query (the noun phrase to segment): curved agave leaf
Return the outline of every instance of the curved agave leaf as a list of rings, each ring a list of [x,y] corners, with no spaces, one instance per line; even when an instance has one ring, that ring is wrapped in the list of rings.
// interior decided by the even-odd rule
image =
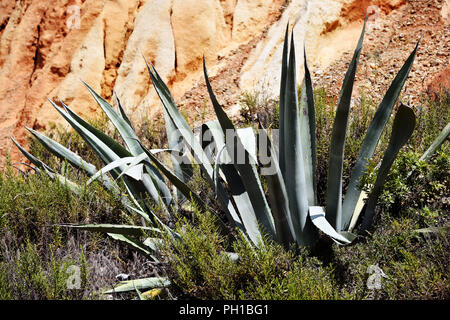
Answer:
[[[134,162],[136,158],[137,157],[123,157],[125,158],[120,158],[116,160],[109,163],[100,170],[95,173],[87,182],[87,185],[91,184],[94,181],[98,178],[115,169],[124,165],[126,165]],[[126,167],[128,168],[124,169],[117,179],[128,171],[129,167]],[[142,175],[137,179],[135,180],[140,180],[142,179]],[[140,162],[139,160],[137,163]]]
[[[60,102],[64,109],[64,111],[60,108],[52,101],[49,100],[52,104],[57,110],[71,125],[82,137],[89,145],[89,143],[85,138],[86,136],[93,137],[88,140],[100,141],[105,146],[113,152],[106,152],[104,147],[102,146],[100,151],[99,156],[102,157],[100,154],[107,155],[111,156],[112,153],[116,154],[114,158],[132,156],[132,154],[116,141],[104,133],[100,130],[91,125],[79,116],[70,108],[61,101]],[[104,163],[110,162],[109,160]]]
[[[222,154],[227,154],[225,144],[217,155],[215,166],[215,172],[216,186],[219,182],[219,176],[224,177],[224,181],[229,185],[231,194],[244,225],[246,233],[254,245],[263,245],[262,238],[259,228],[255,212],[251,201],[240,176],[233,164],[221,164],[221,158]]]
[[[56,224],[59,226],[64,227],[68,227],[76,229],[85,230],[93,232],[99,232],[119,234],[129,236],[134,236],[136,237],[144,235],[148,232],[156,232],[161,233],[160,229],[151,227],[138,226],[132,225],[103,224]]]
[[[127,121],[106,101],[91,88],[87,83],[82,80],[83,83],[89,91],[98,104],[102,109],[118,131],[122,137],[129,150],[133,155],[137,155],[143,152],[139,145],[136,141],[138,138],[135,132]]]
[[[366,203],[365,203],[368,197],[368,194],[364,191],[362,191],[355,207],[354,213],[351,220],[350,224],[348,228],[348,231],[351,232],[354,228],[355,227],[361,212],[364,210]]]
[[[337,232],[330,224],[325,217],[325,212],[323,208],[319,206],[310,206],[309,209],[309,215],[313,224],[319,229],[330,237],[339,243],[348,244],[352,242],[343,235]]]
[[[233,164],[241,178],[246,191],[254,209],[257,219],[264,231],[266,231],[272,238],[276,238],[273,219],[259,178],[254,164],[249,163],[250,156],[249,152],[245,149],[239,136],[237,135],[236,130],[232,122],[228,117],[218,102],[212,90],[207,73],[205,61],[203,58],[204,75],[208,92],[218,119],[225,137],[225,144],[228,152],[233,160]],[[233,133],[234,142],[228,141],[227,133]],[[243,155],[243,161],[237,158],[239,154]]]
[[[87,88],[96,101],[119,132],[128,148],[133,156],[138,156],[144,152],[138,142],[138,138],[130,124],[129,121],[125,120],[123,116],[125,114],[122,108],[122,115],[118,114],[111,105],[100,96],[88,85],[83,80],[83,83]],[[135,179],[138,180],[142,180],[144,185],[153,198],[157,203],[161,203],[161,198],[166,206],[169,206],[172,202],[172,196],[160,173],[149,163],[145,163],[146,169],[149,176],[141,175],[137,172],[141,179]],[[121,176],[125,171],[122,170]],[[167,208],[162,208],[166,211],[167,211]],[[121,108],[119,100],[119,108]],[[161,192],[162,198],[159,196]]]
[[[446,233],[450,231],[450,225],[445,225],[447,226],[437,227],[430,227],[418,229],[414,230],[415,233],[423,233],[421,234],[435,233],[439,234],[442,233]]]
[[[54,178],[54,176],[56,172],[43,162],[24,149],[12,136],[10,138],[22,154],[33,164],[38,168],[42,169],[47,172],[51,178]]]
[[[152,254],[153,250],[149,247],[139,240],[131,236],[127,235],[120,234],[114,233],[107,233],[110,237],[116,240],[123,242],[132,248],[136,249],[137,250],[146,256],[152,259],[153,261],[158,262],[159,260]]]
[[[38,168],[43,169],[49,176],[52,179],[58,180],[62,184],[64,185],[70,190],[76,194],[82,194],[83,188],[77,184],[56,172],[43,162],[24,149],[13,137],[10,137],[13,142],[25,157]]]
[[[116,102],[119,112],[122,118],[123,119],[127,122],[129,126],[133,129],[133,128],[132,124],[130,120],[126,114],[120,102],[120,100],[118,96],[116,91],[114,89],[113,92]]]
[[[69,115],[69,110],[67,106],[65,106],[65,110],[62,109],[53,102],[54,101],[49,100],[53,106],[69,123],[80,135],[86,142],[97,154],[105,164],[107,164],[122,157],[132,156],[129,152],[117,143],[112,139],[97,129],[88,124],[80,118],[76,119],[72,117],[73,112]],[[121,154],[120,156],[111,148],[118,150]],[[115,146],[115,144],[119,145],[121,147]],[[120,173],[116,172],[116,176]],[[101,136],[103,140],[99,138]]]
[[[168,286],[171,284],[170,280],[166,277],[151,277],[147,278],[125,281],[121,282],[116,286],[112,289],[104,292],[104,294],[109,294],[118,293],[137,290],[142,290],[158,288],[163,288]]]
[[[58,143],[52,139],[30,128],[25,127],[44,147],[55,155],[62,159],[67,159],[67,161],[76,167],[82,169],[90,175],[94,175],[97,171],[97,168],[92,164],[85,161],[79,156],[67,148]]]
[[[30,128],[26,127],[26,128],[45,148],[58,157],[62,159],[67,159],[67,161],[77,168],[84,170],[88,175],[92,176],[97,172],[97,168],[93,164],[89,163],[84,160],[79,156],[67,148],[63,146],[54,140]],[[105,188],[113,191],[116,195],[120,196],[120,192],[119,188],[115,182],[111,180],[108,176],[102,176],[101,181]],[[122,202],[126,203],[128,201],[122,197]]]
[[[199,141],[195,137],[191,129],[179,111],[169,90],[158,74],[153,65],[149,65],[146,61],[148,71],[150,75],[153,85],[161,101],[163,106],[172,120],[176,128],[183,137],[185,142],[188,146],[195,160],[200,166],[208,182],[212,185],[214,185],[214,179],[213,181],[214,170],[202,148]],[[242,222],[233,205],[221,184],[219,184],[218,199],[230,222],[235,224],[241,231],[245,232]]]
[[[358,186],[361,177],[364,173],[366,169],[368,161],[372,156],[387,122],[392,112],[394,105],[398,98],[411,69],[419,43],[418,41],[415,48],[406,61],[394,79],[380,104],[370,124],[362,145],[356,162],[352,170],[351,177],[343,205],[342,222],[342,228],[345,230],[349,227],[353,214],[359,214],[354,211],[361,192]]]
[[[117,179],[119,179],[122,175],[127,174],[127,175],[132,177],[136,180],[143,180],[143,170],[141,169],[144,164],[148,164],[150,162],[148,161],[143,161],[149,157],[147,155],[144,151],[143,153],[137,156],[132,158],[127,167],[119,176]],[[154,149],[149,151],[153,153],[154,154],[168,151],[171,152],[176,152],[176,150],[170,149]],[[139,166],[137,165],[140,164]]]
[[[150,237],[152,238],[147,238],[143,243],[147,246],[151,248],[152,250],[157,251],[159,247],[160,249],[162,244],[163,244],[163,240],[160,238],[156,238]]]
[[[99,95],[88,85],[83,81],[82,81],[96,101],[119,132],[128,148],[129,152],[134,156],[144,153],[139,143],[137,143],[138,138],[135,132],[127,120],[126,120],[119,114],[116,111],[112,106]],[[172,202],[172,196],[160,173],[149,163],[146,163],[147,172],[150,176],[152,183],[147,180],[146,182],[151,190],[157,188],[166,206],[169,206]],[[154,200],[159,202],[159,196],[155,197],[153,196]]]
[[[362,232],[366,231],[371,226],[377,201],[389,171],[397,155],[400,150],[410,137],[414,129],[416,120],[413,110],[409,107],[403,104],[399,107],[394,120],[393,127],[389,143],[380,166],[374,186],[368,200],[361,227]]]
[[[81,195],[82,194],[84,189],[80,186],[74,182],[70,180],[61,174],[55,173],[55,179],[65,186],[71,191],[77,195]]]
[[[147,149],[143,145],[142,147],[145,153],[148,157],[155,165],[169,180],[173,184],[180,190],[186,198],[191,199],[202,209],[205,210],[206,206],[202,199],[194,192],[190,189],[188,185],[183,182],[177,175],[173,173],[161,162]]]
[[[193,175],[193,168],[189,158],[187,155],[183,155],[179,156],[172,153],[171,157],[173,169],[178,178],[184,182],[188,182]],[[175,149],[181,151],[183,141],[183,137],[179,133],[175,124],[165,108],[162,108],[165,121],[166,133],[167,133],[168,145],[170,149]],[[180,201],[184,200],[183,195],[178,189],[177,196],[178,200]]]
[[[342,231],[342,176],[344,157],[344,151],[349,111],[350,109],[353,86],[364,37],[366,21],[365,21],[361,34],[351,62],[346,73],[342,86],[338,103],[333,127],[331,140],[327,182],[326,201],[326,218],[337,231]]]
[[[449,137],[450,133],[450,123],[447,123],[447,124],[438,136],[433,142],[432,144],[425,152],[421,157],[420,160],[429,161],[433,155],[436,151],[446,140]]]
[[[61,158],[66,159],[74,166],[84,170],[90,175],[96,174],[97,170],[94,165],[88,163],[71,151],[53,140],[40,133],[29,128],[27,128],[38,140],[39,142],[51,152]],[[55,172],[44,163],[33,156],[25,150],[16,142],[15,142],[19,149],[28,159],[42,168],[45,169],[51,178],[57,177],[61,182],[68,185],[74,192],[79,193],[81,187],[75,187],[73,182],[71,183],[65,178],[63,179],[57,176]],[[120,200],[128,210],[136,211],[137,209],[131,206],[129,199],[125,196],[121,194],[120,190],[116,183],[105,175],[101,177],[104,187],[109,190],[112,190],[116,196],[120,197]],[[150,221],[148,215],[140,210],[137,211],[148,221]]]
[[[267,146],[266,150],[261,149],[261,144],[258,144],[258,159],[266,159],[267,156],[270,160],[267,164],[263,164],[262,167],[271,171],[265,175],[267,183],[268,190],[272,214],[274,221],[276,231],[277,239],[280,243],[284,245],[286,249],[296,240],[300,243],[301,239],[296,239],[296,233],[292,220],[291,213],[289,209],[289,200],[288,195],[281,171],[279,167],[276,155],[276,151],[273,148],[269,137],[265,129],[260,126],[260,139],[265,139],[267,142]]]
[[[202,127],[202,147],[205,148],[207,144],[203,138],[208,137],[210,143],[215,143],[217,151],[217,154],[214,169],[214,178],[216,191],[219,184],[219,174],[228,185],[237,210],[245,228],[246,232],[253,244],[258,245],[261,243],[261,235],[258,227],[256,215],[248,194],[240,176],[233,164],[232,165],[231,159],[226,149],[225,141],[225,137],[219,122],[215,120],[205,123]],[[255,139],[254,134],[251,128],[250,128],[252,136],[249,140]],[[245,134],[237,135],[245,139]],[[247,143],[248,147],[251,143]],[[246,133],[249,135],[250,131]]]
[[[69,123],[80,135],[91,148],[93,149],[106,165],[121,158],[128,157],[132,157],[131,153],[114,140],[96,128],[89,124],[77,115],[67,106],[62,102],[61,102],[66,110],[63,110],[57,106],[54,102],[49,100],[55,108]],[[148,175],[144,174],[143,177],[142,182],[136,181],[132,181],[124,177],[124,181],[131,195],[140,199],[148,192],[156,203],[161,203],[159,194],[156,191],[154,184]],[[115,180],[126,168],[124,164],[110,171]],[[144,216],[145,219],[150,222],[151,220]],[[153,212],[149,209],[153,216],[155,216]]]

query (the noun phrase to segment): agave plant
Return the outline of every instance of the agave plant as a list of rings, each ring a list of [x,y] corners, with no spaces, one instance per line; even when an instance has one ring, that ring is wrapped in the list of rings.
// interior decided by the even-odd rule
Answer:
[[[204,134],[200,137],[201,144],[195,139],[191,129],[180,114],[168,89],[152,65],[148,66],[152,82],[162,102],[163,108],[185,141],[195,159],[202,159],[199,163],[207,181],[217,190],[218,197],[231,222],[245,234],[256,245],[260,244],[261,230],[275,240],[288,246],[294,243],[304,246],[314,245],[319,229],[339,243],[347,244],[353,241],[355,234],[351,233],[359,216],[363,213],[362,231],[368,230],[372,223],[376,201],[387,174],[398,152],[411,135],[415,125],[415,117],[411,107],[401,104],[396,114],[388,147],[384,155],[372,193],[368,196],[367,205],[363,207],[365,195],[358,187],[358,183],[366,168],[368,161],[372,156],[409,73],[417,50],[417,45],[395,78],[378,108],[370,125],[351,177],[347,194],[342,202],[342,173],[345,139],[353,85],[364,35],[364,25],[358,44],[344,80],[338,104],[331,140],[326,207],[317,204],[315,173],[316,159],[314,102],[312,83],[305,56],[305,76],[302,88],[302,101],[298,104],[294,39],[292,34],[289,48],[289,34],[286,28],[283,52],[280,91],[280,116],[279,151],[275,150],[265,129],[256,134],[250,129],[236,129],[214,95],[204,62],[204,75],[208,92],[218,120],[203,124],[203,133],[209,131],[217,150],[215,162],[205,161],[204,148],[207,143],[203,140]],[[270,205],[265,196],[258,170],[262,163],[261,155],[270,155],[270,164],[276,168],[267,177]],[[149,157],[159,169],[163,166],[150,151],[145,150]],[[260,139],[269,141],[261,151],[256,141]],[[240,153],[248,161],[240,162],[232,157]],[[231,193],[228,199],[222,184],[228,185]],[[224,157],[233,161],[219,161]],[[175,184],[181,181],[171,181]]]
[[[102,224],[98,225],[68,225],[75,228],[105,232],[115,239],[125,242],[155,260],[159,233],[168,232],[182,241],[182,237],[169,228],[152,208],[156,203],[164,214],[171,215],[177,207],[178,201],[189,200],[202,209],[206,209],[205,203],[187,183],[192,174],[192,160],[197,163],[205,179],[215,191],[217,200],[231,225],[236,228],[255,246],[263,245],[261,239],[263,233],[287,247],[293,244],[312,246],[317,239],[320,230],[340,244],[350,244],[357,235],[352,232],[359,217],[364,217],[360,232],[368,229],[372,224],[375,206],[382,186],[395,157],[411,135],[415,124],[415,117],[411,107],[401,104],[396,113],[389,143],[380,166],[371,195],[364,194],[358,187],[358,183],[366,168],[407,78],[417,51],[417,45],[393,81],[380,104],[369,127],[350,180],[348,191],[342,201],[342,172],[344,157],[344,149],[353,85],[364,36],[365,23],[342,86],[332,133],[326,199],[326,207],[317,203],[315,114],[312,83],[305,52],[304,65],[305,76],[303,82],[300,106],[297,93],[295,50],[293,35],[289,45],[289,33],[286,29],[282,60],[279,113],[280,118],[278,148],[273,143],[269,132],[262,128],[256,133],[252,128],[236,128],[215,97],[207,73],[205,61],[203,63],[206,86],[218,120],[202,124],[202,134],[198,137],[181,114],[168,88],[152,64],[146,64],[152,83],[161,101],[168,139],[169,149],[148,150],[139,140],[116,95],[117,110],[85,84],[88,89],[123,138],[125,147],[88,123],[61,101],[61,107],[54,102],[49,101],[98,155],[105,166],[100,170],[57,142],[34,130],[27,128],[40,143],[52,153],[84,171],[90,176],[89,183],[97,180],[117,195],[130,213],[140,215],[146,223],[142,226]],[[38,170],[42,170],[65,184],[76,192],[83,189],[23,149],[13,138],[20,150]],[[139,284],[139,288],[157,287],[167,283],[167,279],[148,278]],[[162,152],[171,152],[172,166],[164,164],[156,155]],[[271,171],[264,175],[267,183],[268,200],[265,194],[260,173],[270,165]],[[182,153],[180,140],[186,145],[190,154]],[[123,182],[128,196],[121,192],[119,180]],[[206,150],[214,144],[213,158]],[[240,153],[245,161],[234,161]],[[176,188],[172,193],[167,180]],[[129,289],[130,283],[123,286]],[[267,141],[263,145],[258,141]]]

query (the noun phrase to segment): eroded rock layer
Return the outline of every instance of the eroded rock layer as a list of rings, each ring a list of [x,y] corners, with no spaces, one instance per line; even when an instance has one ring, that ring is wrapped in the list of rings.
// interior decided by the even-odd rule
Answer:
[[[321,70],[336,62],[354,47],[361,28],[364,15],[369,7],[378,8],[373,17],[383,22],[391,12],[404,12],[399,17],[407,20],[410,3],[421,2],[417,0],[329,0],[325,1],[289,0],[73,0],[1,1],[0,8],[0,168],[3,164],[7,148],[15,161],[20,157],[8,138],[13,134],[20,143],[26,143],[24,126],[45,130],[51,122],[61,122],[61,118],[46,99],[62,100],[82,116],[93,116],[99,109],[80,79],[110,101],[114,90],[134,123],[156,116],[160,109],[159,101],[151,85],[143,57],[152,62],[169,87],[180,106],[195,113],[207,100],[201,69],[202,57],[206,59],[212,83],[220,100],[230,113],[234,111],[240,92],[267,89],[269,95],[277,95],[282,42],[286,25],[294,27],[298,61],[304,60],[300,44],[305,43],[313,71]],[[438,72],[445,70],[428,86],[429,90],[448,82],[448,18],[448,5],[446,1],[429,1],[438,27],[438,39],[430,37],[429,42],[437,42],[447,50],[435,66]],[[405,53],[413,42],[405,44]]]

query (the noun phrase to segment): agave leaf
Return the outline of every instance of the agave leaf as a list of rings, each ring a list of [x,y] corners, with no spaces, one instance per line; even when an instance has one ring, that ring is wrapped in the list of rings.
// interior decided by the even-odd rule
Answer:
[[[219,122],[217,120],[208,122],[202,126],[202,138],[206,136],[208,129],[212,136],[212,142],[214,142],[218,151],[217,153],[214,170],[214,178],[216,189],[216,191],[219,184],[219,174],[228,185],[229,185],[231,194],[241,218],[247,234],[252,242],[257,246],[261,241],[261,235],[258,227],[256,215],[247,192],[240,176],[233,164],[230,157],[226,151],[225,138]],[[203,149],[206,146],[205,141],[202,139],[202,145]],[[250,132],[254,135],[253,131]]]
[[[114,239],[125,243],[129,246],[139,251],[156,262],[158,260],[152,253],[152,252],[151,248],[147,246],[142,242],[131,236],[127,235],[120,234],[114,233],[107,233],[110,237]]]
[[[61,101],[61,103],[66,111],[66,114],[62,113],[62,110],[52,103],[54,106],[91,147],[102,159],[106,165],[121,158],[134,156],[132,154],[113,139],[96,128],[86,122]],[[156,169],[149,166],[147,173],[142,176],[142,183],[130,181],[125,177],[124,180],[135,196],[141,196],[145,194],[145,190],[150,194],[155,202],[162,205],[162,203],[169,205],[172,200],[170,192],[164,183],[159,173]],[[123,164],[117,168],[113,169],[111,173],[115,179],[126,169]],[[161,198],[155,186],[155,182],[162,194],[162,198],[163,202],[161,202]],[[168,208],[163,208],[166,212]]]
[[[71,151],[55,141],[38,132],[31,129],[27,128],[38,140],[45,148],[57,156],[61,158],[66,159],[74,166],[84,170],[90,175],[94,175],[97,171],[95,166],[85,161],[80,157]],[[131,204],[128,198],[121,194],[121,192],[117,184],[106,176],[102,176],[101,178],[104,187],[109,190],[112,190],[116,196],[118,196],[127,209],[131,209]],[[50,175],[54,178],[53,174]],[[25,150],[22,148],[23,152]],[[29,156],[31,155],[27,152]],[[52,172],[54,171],[50,169]]]
[[[78,116],[67,106],[63,102],[64,110],[58,107],[53,101],[49,100],[50,102],[55,108],[69,123],[80,135],[92,149],[93,149],[106,165],[123,157],[130,157],[132,154],[115,141],[101,131],[90,125]],[[140,198],[145,192],[146,189],[150,194],[154,194],[154,191],[147,186],[147,188],[142,184],[130,181],[125,178],[124,181],[127,186],[127,188],[132,196],[132,198],[136,197]],[[123,165],[118,168],[112,170],[110,174],[116,179],[125,168]],[[149,217],[144,215],[143,217],[150,222]]]
[[[80,135],[86,142],[97,154],[102,160],[106,164],[111,162],[120,158],[114,151],[99,138],[103,133],[98,132],[99,130],[89,125],[83,120],[79,118],[82,122],[76,120],[69,114],[68,109],[64,110],[57,106],[53,101],[49,100],[54,107],[69,123]],[[121,156],[127,157],[132,156],[126,149],[122,149],[126,152]],[[85,127],[81,124],[84,124],[88,127]],[[96,136],[93,132],[97,133]],[[89,130],[91,128],[92,132]],[[108,137],[108,139],[112,139]]]
[[[270,160],[268,164],[262,164],[263,169],[270,171],[265,174],[271,207],[273,217],[277,236],[277,240],[287,248],[295,241],[296,234],[289,209],[289,201],[287,191],[277,159],[276,152],[273,148],[269,137],[265,129],[260,126],[260,139],[265,139],[267,142],[267,149],[265,150],[258,148],[258,159],[269,158]],[[257,147],[261,147],[260,143]]]
[[[38,173],[42,172],[41,171],[40,169],[34,166],[24,162],[19,162],[14,164],[21,164],[33,170]],[[17,169],[24,173],[26,173],[19,169]]]
[[[353,86],[364,37],[366,21],[365,21],[361,34],[351,62],[346,73],[341,90],[332,131],[327,182],[326,201],[326,218],[337,231],[342,231],[342,176],[344,157],[344,151],[349,111],[350,109]]]
[[[119,175],[118,180],[122,175],[126,174],[132,177],[136,180],[142,180],[143,178],[143,169],[142,171],[143,164],[139,164],[144,161],[142,160],[148,159],[148,157],[144,151],[141,155],[134,157],[132,161],[128,164],[127,168]]]
[[[257,173],[256,166],[253,164],[249,163],[250,156],[249,152],[245,149],[239,136],[237,135],[236,130],[232,122],[228,117],[218,102],[212,90],[207,73],[205,62],[204,58],[203,60],[204,75],[208,92],[218,119],[225,137],[225,143],[228,153],[231,155],[239,156],[239,153],[244,155],[243,163],[239,163],[241,159],[236,159],[236,157],[232,157],[233,163],[241,178],[244,186],[255,212],[257,220],[261,226],[272,238],[276,238],[274,224],[268,204],[264,194],[260,180]],[[234,138],[235,136],[234,142],[228,141],[227,133],[229,134],[235,132]]]
[[[148,158],[147,154],[143,151],[140,155],[133,157],[129,157],[121,158],[108,164],[108,165],[104,167],[100,170],[95,173],[96,174],[87,181],[87,185],[91,183],[100,176],[104,175],[108,172],[112,170],[125,164],[129,165],[121,172],[121,174],[115,179],[117,180],[125,174],[131,177],[136,180],[143,180],[144,178],[143,168],[143,164],[139,164]],[[159,149],[155,150],[150,150],[153,154],[165,151],[173,151],[170,149]],[[143,162],[147,163],[148,161]]]
[[[169,180],[173,184],[181,191],[186,198],[191,199],[198,205],[201,209],[206,210],[206,206],[202,199],[187,185],[175,174],[173,173],[161,162],[147,149],[143,145],[142,147],[144,151],[150,159],[156,166]]]
[[[345,236],[337,232],[330,224],[325,217],[325,212],[323,208],[319,206],[310,206],[309,209],[309,213],[312,223],[319,229],[333,239],[338,241],[338,243],[348,244],[352,242],[345,237]]]
[[[76,194],[82,194],[83,190],[82,187],[71,181],[65,177],[61,175],[56,172],[43,162],[24,149],[13,137],[10,137],[13,142],[25,157],[38,168],[42,169],[51,177],[49,178],[57,180],[64,185],[70,190]]]
[[[112,151],[119,157],[123,157],[132,156],[132,154],[126,149],[116,141],[98,129],[88,123],[61,101],[60,102],[65,110],[65,114],[61,113],[62,109],[58,107],[51,101],[50,101],[53,105],[60,113],[83,138],[84,139],[83,135],[86,135],[87,131],[91,135],[95,137],[100,141]],[[70,119],[65,116],[69,115]],[[75,126],[72,124],[74,122]]]
[[[33,164],[38,168],[42,169],[47,172],[51,178],[54,178],[55,171],[43,162],[24,149],[13,137],[10,137],[13,142],[17,147],[22,154]]]
[[[93,232],[100,232],[118,234],[128,236],[134,236],[136,237],[144,235],[146,231],[151,232],[156,232],[161,233],[160,229],[149,227],[130,225],[105,224],[58,224],[58,226],[74,228],[75,229],[85,230]]]
[[[173,167],[174,172],[184,183],[190,180],[193,174],[193,168],[189,158],[187,155],[183,155],[179,156],[172,154],[171,156]],[[179,147],[182,147],[183,141],[182,137],[179,133],[175,124],[165,108],[163,108],[163,115],[165,120],[165,124],[168,143],[169,148],[174,149],[179,149]],[[178,190],[178,199],[181,200],[183,196]]]
[[[357,159],[352,171],[347,191],[343,205],[342,227],[345,231],[348,227],[354,214],[356,204],[360,196],[361,191],[358,187],[359,182],[367,167],[368,160],[372,157],[383,130],[392,112],[394,105],[398,98],[411,69],[417,50],[419,43],[418,41],[414,49],[394,79],[379,106],[370,124],[362,145]]]
[[[77,195],[81,195],[83,192],[83,188],[74,182],[70,180],[61,174],[55,173],[55,179],[65,186],[71,191]]]
[[[61,175],[56,172],[43,162],[35,157],[30,153],[23,148],[13,137],[10,137],[13,142],[25,157],[32,163],[37,167],[42,169],[51,177],[49,178],[57,180],[64,185],[76,194],[81,194],[83,191],[82,187],[71,181],[65,177]]]
[[[316,164],[315,114],[314,99],[311,77],[307,66],[306,55],[306,51],[304,54],[304,60],[305,76],[302,87],[302,96],[300,106],[299,121],[302,152],[305,169],[306,189],[308,201],[308,205],[311,206],[315,205],[316,199],[316,180],[315,176]]]
[[[67,159],[67,161],[76,167],[84,170],[90,175],[96,174],[97,170],[95,166],[85,161],[79,156],[65,147],[58,143],[52,139],[30,128],[25,127],[45,148],[57,156],[63,159]]]
[[[343,231],[339,232],[340,235],[344,237],[349,241],[352,242],[357,238],[357,235],[351,232],[346,231]]]
[[[133,155],[114,140],[96,128],[90,125],[78,116],[67,106],[62,102],[65,109],[65,111],[60,108],[53,102],[49,100],[56,109],[82,137],[86,142],[99,156],[106,165],[121,158],[128,157],[132,157]],[[142,183],[137,181],[131,181],[125,177],[124,178],[125,183],[134,196],[139,198],[144,195],[146,191],[150,194],[155,202],[160,203],[160,197],[155,188],[153,182],[148,175],[144,174],[143,176]],[[120,167],[116,168],[111,171],[112,176],[116,179],[126,168],[123,164]]]
[[[118,96],[116,91],[114,89],[113,92],[119,112],[122,118],[123,119],[127,122],[129,126],[133,129],[133,128],[132,124],[130,120],[126,114],[120,102],[120,100]]]
[[[157,251],[161,246],[163,240],[160,238],[147,238],[143,243],[147,246],[151,248],[152,250]]]
[[[450,228],[450,225],[445,225],[447,226],[439,227],[430,227],[413,230],[415,231],[413,232],[426,234],[429,233],[434,233],[449,232]]]
[[[279,104],[279,126],[280,130],[279,135],[279,165],[283,176],[285,176],[285,166],[286,168],[285,159],[285,150],[286,146],[285,141],[285,131],[282,129],[285,128],[285,122],[290,119],[286,119],[287,114],[285,109],[287,109],[285,100],[286,92],[286,86],[288,67],[289,33],[289,23],[286,27],[284,43],[283,45],[282,60],[281,76]]]
[[[135,287],[135,290],[138,296],[139,300],[147,300],[147,298],[140,292],[138,288]]]
[[[374,186],[368,200],[361,227],[362,232],[366,231],[371,226],[377,201],[389,171],[397,155],[400,150],[410,137],[414,129],[416,120],[413,110],[409,107],[403,104],[399,108],[396,114],[389,143],[380,166]]]
[[[257,162],[257,155],[256,136],[254,131],[252,127],[248,127],[244,128],[238,128],[236,129],[236,133],[239,138],[241,142],[243,147],[249,155],[248,160],[250,164],[256,164]]]
[[[216,159],[214,165],[214,175],[215,189],[217,193],[219,182],[219,178],[220,174],[221,174],[226,177],[220,169],[220,165],[222,164],[221,159],[223,154],[225,153],[226,149],[225,145],[224,145],[217,154]]]
[[[368,197],[368,194],[364,191],[362,191],[355,207],[354,214],[353,213],[352,219],[348,228],[349,232],[351,232],[354,228],[359,218],[361,212],[363,211],[366,204],[365,203]]]
[[[121,175],[125,174],[135,180],[144,180],[144,164],[138,164],[136,165],[127,167],[127,168]],[[165,205],[164,208],[166,208]]]
[[[221,160],[220,162],[221,166],[228,165],[232,165],[232,161],[226,149],[225,140],[225,136],[218,120],[213,120],[207,122],[202,125],[201,130],[201,134],[200,141],[203,149],[207,150],[208,147],[210,147],[211,156],[214,152],[213,146],[215,148],[216,154],[223,149],[225,149],[220,158]],[[226,180],[226,176],[222,175],[222,179]],[[209,158],[213,160],[213,156]]]
[[[289,207],[293,223],[296,229],[296,239],[298,239],[300,245],[308,246],[313,242],[316,235],[312,226],[308,218],[308,209],[307,188],[305,173],[305,165],[303,161],[302,148],[302,139],[300,131],[300,124],[297,89],[296,74],[295,47],[292,33],[291,46],[289,56],[289,65],[287,71],[287,75],[284,101],[285,105],[284,138],[285,147],[284,149],[285,171],[283,176],[289,200]]]
[[[432,144],[425,152],[421,157],[420,160],[429,161],[433,155],[436,151],[446,140],[449,137],[450,133],[450,123],[447,123],[447,124],[438,136],[433,142]]]
[[[144,152],[138,142],[137,143],[138,138],[135,132],[127,120],[124,119],[123,116],[116,112],[112,106],[100,96],[88,85],[83,80],[83,83],[87,88],[96,101],[119,132],[132,155],[137,156]],[[153,183],[161,193],[165,204],[170,205],[172,201],[172,196],[161,175],[149,162],[146,166],[147,171],[151,178]],[[147,184],[150,186],[150,190],[155,188],[147,180]],[[159,201],[158,197],[153,197],[155,201]]]
[[[146,60],[148,70],[154,87],[161,101],[163,106],[172,120],[177,129],[183,137],[185,142],[188,146],[195,160],[200,166],[209,184],[214,186],[213,174],[213,168],[202,148],[199,141],[195,137],[191,129],[179,111],[169,90],[153,66],[148,64]],[[219,184],[218,199],[230,222],[235,224],[241,231],[245,232],[244,226],[233,205],[221,184]]]
[[[162,103],[163,107],[167,112],[176,128],[182,135],[185,140],[194,151],[194,156],[200,156],[196,161],[202,162],[202,155],[203,151],[198,143],[194,137],[192,130],[182,115],[181,115],[169,90],[165,84],[160,77],[153,65],[149,66],[146,60],[147,68],[149,73],[154,87]],[[212,172],[212,168],[208,172]]]
[[[136,140],[138,139],[137,135],[128,122],[106,101],[99,95],[86,83],[82,81],[96,101],[116,128],[122,137],[129,150],[133,155],[137,155],[143,152]]]
[[[248,194],[245,189],[244,185],[238,173],[232,164],[225,164],[221,165],[220,160],[222,154],[226,154],[226,146],[224,145],[217,155],[217,159],[215,165],[215,172],[216,186],[219,182],[219,175],[225,176],[225,180],[229,186],[232,196],[245,228],[246,233],[254,245],[258,246],[258,245],[262,244],[262,237],[258,225],[258,221],[253,207]]]
[[[120,158],[116,160],[109,163],[100,170],[95,173],[87,182],[87,186],[88,185],[100,177],[103,176],[110,171],[127,164],[133,163],[134,160],[135,162],[136,157],[126,157],[124,158]],[[129,167],[125,168],[119,176],[119,177],[126,173],[129,169]]]
[[[133,291],[137,289],[139,290],[143,290],[168,287],[171,283],[167,277],[150,277],[148,278],[138,279],[134,280],[124,281],[121,282],[116,286],[112,289],[104,292],[104,294],[109,294],[125,292],[129,291]]]
[[[83,170],[91,176],[97,172],[97,168],[93,164],[89,163],[84,160],[79,156],[67,148],[63,146],[54,140],[30,128],[26,127],[26,128],[44,147],[55,155],[62,159],[65,159],[75,167]],[[120,191],[116,183],[110,179],[106,176],[101,177],[101,181],[105,188],[113,191],[117,195],[119,195]]]

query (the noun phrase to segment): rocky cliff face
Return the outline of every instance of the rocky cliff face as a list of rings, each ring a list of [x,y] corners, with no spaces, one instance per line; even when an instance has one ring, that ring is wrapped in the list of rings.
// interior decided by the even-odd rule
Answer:
[[[264,88],[276,95],[281,57],[281,46],[286,25],[295,25],[298,61],[302,61],[301,44],[305,42],[309,59],[314,68],[324,68],[341,57],[343,53],[354,48],[367,7],[375,4],[379,11],[377,18],[382,19],[393,10],[402,10],[407,0],[311,0],[307,6],[307,0],[89,0],[15,0],[3,0],[0,5],[0,142],[0,167],[8,147],[16,160],[18,156],[7,136],[14,135],[21,143],[25,142],[24,126],[43,129],[51,122],[61,120],[46,98],[61,99],[82,115],[94,115],[98,108],[80,79],[110,101],[114,89],[133,122],[139,123],[141,119],[154,116],[160,109],[159,101],[150,83],[143,56],[153,63],[162,77],[166,81],[180,106],[189,110],[194,110],[205,103],[206,93],[204,89],[201,68],[202,56],[206,59],[213,85],[225,107],[231,112],[241,91]],[[446,37],[443,41],[448,44],[448,23],[441,18]],[[443,12],[447,13],[448,4],[436,0]],[[445,67],[445,60],[438,67]]]

